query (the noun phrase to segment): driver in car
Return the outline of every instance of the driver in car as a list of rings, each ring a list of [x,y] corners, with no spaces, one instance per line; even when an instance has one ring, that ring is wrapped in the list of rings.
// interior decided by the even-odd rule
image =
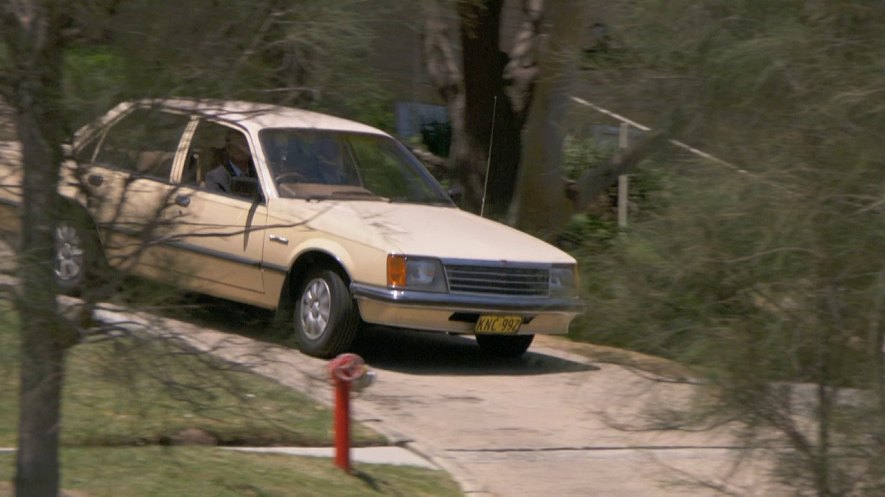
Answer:
[[[251,155],[245,135],[231,129],[226,135],[224,151],[221,155],[220,163],[205,175],[205,188],[209,191],[221,193],[231,193],[231,177],[249,177],[251,173]]]

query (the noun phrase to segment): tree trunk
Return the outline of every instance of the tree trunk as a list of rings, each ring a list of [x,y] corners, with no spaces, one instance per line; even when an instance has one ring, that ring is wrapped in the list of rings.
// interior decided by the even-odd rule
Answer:
[[[554,232],[564,226],[571,214],[570,206],[565,196],[565,184],[560,171],[562,159],[564,135],[564,124],[576,69],[575,59],[579,51],[583,25],[582,0],[561,0],[548,6],[548,17],[555,28],[551,30],[541,59],[540,74],[536,84],[528,119],[524,132],[523,153],[519,171],[518,189],[511,212],[513,224],[523,229]]]
[[[440,5],[435,2],[428,2],[428,13],[423,42],[423,48],[429,79],[439,93],[446,105],[452,131],[451,147],[446,168],[450,171],[454,171],[456,177],[462,176],[456,169],[456,151],[464,148],[465,134],[465,111],[464,82],[451,37],[449,21]],[[465,200],[468,205],[474,204],[476,199]],[[465,192],[464,197],[470,196]]]
[[[521,149],[521,138],[536,74],[535,50],[543,12],[541,0],[524,0],[523,9],[525,19],[517,33],[511,57],[499,47],[501,15],[504,0],[468,1],[457,2],[461,51],[460,66],[455,56],[452,40],[447,33],[447,23],[440,6],[432,2],[425,35],[425,53],[430,79],[446,103],[452,128],[452,141],[448,164],[463,189],[463,207],[475,211],[485,210],[493,215],[504,215],[513,197]]]
[[[63,20],[60,15],[62,2],[32,0],[8,3],[0,13],[4,37],[13,70],[4,76],[4,91],[15,110],[16,129],[22,146],[23,183],[22,232],[19,250],[19,266],[20,290],[15,299],[21,322],[21,339],[19,444],[16,459],[15,491],[18,497],[57,496],[59,489],[59,437],[61,424],[60,413],[65,351],[76,341],[76,333],[65,325],[58,312],[54,275],[54,232],[58,208],[56,193],[62,156],[61,145],[64,128],[60,117]]]
[[[493,113],[496,96],[500,94],[501,84],[499,58],[500,16],[503,0],[488,0],[481,3],[469,2],[458,2],[464,81],[464,102],[461,135],[456,137],[453,127],[452,157],[454,167],[464,191],[465,207],[474,211],[480,210],[483,202],[487,163],[492,130]]]
[[[563,123],[569,104],[568,99],[584,32],[584,2],[569,0],[546,3],[541,0],[522,0],[523,18],[508,56],[498,46],[503,0],[460,0],[456,2],[461,44],[460,65],[450,33],[451,13],[444,10],[445,1],[437,0],[426,3],[429,8],[424,40],[424,50],[429,78],[446,104],[452,128],[452,144],[447,166],[463,189],[462,207],[475,211],[483,210],[496,218],[509,213],[509,222],[523,228],[554,233],[566,222],[572,212],[584,209],[618,178],[666,141],[666,133],[658,132],[602,167],[596,168],[571,185],[567,185],[560,172],[563,138]],[[546,50],[539,49],[544,32],[548,32]],[[542,63],[544,81],[539,80]]]

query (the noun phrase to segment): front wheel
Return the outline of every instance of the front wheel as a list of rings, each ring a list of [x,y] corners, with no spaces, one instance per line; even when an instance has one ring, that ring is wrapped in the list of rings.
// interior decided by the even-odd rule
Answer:
[[[310,272],[304,280],[297,293],[294,312],[294,325],[295,337],[300,349],[308,355],[323,358],[329,358],[347,350],[355,339],[360,323],[358,311],[346,283],[338,273],[329,269],[321,269]]]
[[[476,339],[478,344],[483,351],[493,356],[514,358],[523,355],[528,349],[534,339],[534,335],[510,335],[506,336],[500,335],[493,335],[477,334]]]
[[[65,293],[82,294],[86,286],[98,283],[104,268],[101,247],[96,234],[85,220],[75,215],[68,215],[60,218],[56,226],[55,237],[55,262],[54,266],[55,280],[60,290]]]

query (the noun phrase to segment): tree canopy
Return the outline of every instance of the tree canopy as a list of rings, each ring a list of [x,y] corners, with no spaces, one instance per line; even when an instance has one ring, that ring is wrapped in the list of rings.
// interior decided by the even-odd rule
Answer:
[[[885,266],[881,254],[885,233],[882,213],[884,96],[882,83],[885,11],[872,2],[773,2],[744,0],[729,2],[622,2],[614,15],[612,58],[593,61],[587,79],[609,90],[599,99],[646,116],[678,115],[685,124],[679,137],[735,165],[733,169],[701,158],[673,153],[645,164],[658,183],[636,221],[604,250],[588,250],[585,264],[593,322],[587,324],[587,336],[666,354],[699,366],[698,374],[717,387],[712,402],[703,402],[705,421],[740,420],[749,446],[782,443],[791,449],[780,460],[777,476],[804,495],[876,495],[882,492],[883,368]],[[798,415],[797,402],[812,406],[807,415]],[[850,388],[864,400],[852,405]],[[812,390],[800,388],[801,381],[815,385]]]

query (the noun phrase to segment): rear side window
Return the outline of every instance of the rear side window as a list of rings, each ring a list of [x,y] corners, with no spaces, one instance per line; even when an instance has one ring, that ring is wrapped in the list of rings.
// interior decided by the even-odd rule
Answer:
[[[168,181],[170,176],[176,151],[189,118],[184,115],[171,113],[152,109],[141,108],[134,110],[99,134],[94,145],[87,145],[78,156],[79,160],[130,172],[134,175],[149,177]]]

